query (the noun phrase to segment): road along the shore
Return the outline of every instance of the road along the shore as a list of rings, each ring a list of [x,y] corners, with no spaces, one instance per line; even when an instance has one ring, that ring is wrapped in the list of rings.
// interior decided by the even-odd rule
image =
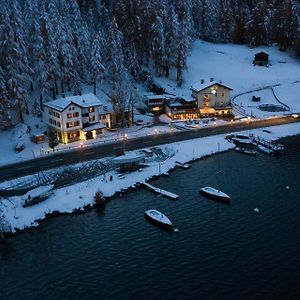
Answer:
[[[124,143],[122,140],[114,143],[95,145],[91,147],[85,147],[58,152],[34,159],[14,164],[12,164],[0,167],[0,181],[2,181],[28,175],[41,171],[65,165],[106,157],[114,154],[116,150],[122,148]],[[287,124],[290,123],[300,122],[300,118],[295,119],[291,116],[285,116],[266,119],[240,122],[235,122],[223,125],[212,125],[211,127],[207,127],[185,131],[165,133],[131,139],[127,139],[125,142],[125,147],[126,151],[140,149],[165,144],[214,135],[229,133],[240,131]]]

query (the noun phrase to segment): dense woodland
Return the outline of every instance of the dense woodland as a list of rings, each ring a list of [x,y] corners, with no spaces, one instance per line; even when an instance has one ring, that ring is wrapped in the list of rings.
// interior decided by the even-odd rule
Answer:
[[[125,104],[133,106],[139,97],[134,87],[136,81],[142,82],[147,78],[145,70],[149,70],[158,76],[169,76],[170,68],[175,68],[179,86],[184,79],[182,75],[185,64],[185,59],[193,40],[200,39],[215,42],[246,44],[255,46],[276,44],[281,50],[289,50],[300,56],[300,0],[138,0],[0,0],[0,129],[6,129],[22,121],[29,101],[37,101],[36,108],[43,102],[52,100],[60,93],[71,91],[75,94],[79,94],[84,83],[94,84],[94,88],[104,79],[110,83],[110,94],[115,110],[122,110]]]

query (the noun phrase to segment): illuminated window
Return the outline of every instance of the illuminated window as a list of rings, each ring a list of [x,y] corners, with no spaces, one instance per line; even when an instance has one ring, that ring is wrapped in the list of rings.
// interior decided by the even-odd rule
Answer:
[[[208,95],[204,95],[203,102],[204,100],[204,106],[208,106],[209,102],[209,98]]]

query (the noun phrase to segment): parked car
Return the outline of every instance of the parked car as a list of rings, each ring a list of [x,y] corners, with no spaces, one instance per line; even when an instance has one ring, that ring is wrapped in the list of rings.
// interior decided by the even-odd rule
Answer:
[[[18,143],[15,147],[15,151],[19,153],[19,152],[23,151],[25,147],[22,143]]]

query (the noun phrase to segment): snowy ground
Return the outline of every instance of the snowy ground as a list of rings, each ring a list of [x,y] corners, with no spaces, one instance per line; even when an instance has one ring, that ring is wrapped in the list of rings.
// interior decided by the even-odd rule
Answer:
[[[289,89],[291,83],[300,80],[300,67],[299,60],[294,59],[288,52],[281,52],[274,47],[264,47],[250,48],[244,45],[222,44],[213,44],[201,41],[195,41],[190,54],[187,59],[187,67],[183,74],[184,82],[180,88],[174,84],[176,74],[173,72],[170,79],[164,78],[156,78],[157,81],[171,93],[178,95],[190,95],[190,86],[202,79],[208,79],[213,78],[216,80],[222,80],[223,83],[233,88],[232,96],[259,88],[276,84],[282,84],[284,89]],[[270,56],[270,60],[271,66],[265,67],[253,66],[252,62],[255,54],[260,51],[266,51]],[[300,99],[298,98],[295,108],[300,112]],[[285,95],[282,101],[286,101],[288,106],[290,100]],[[294,89],[300,91],[299,85]]]
[[[233,88],[232,97],[259,88],[280,84],[280,86],[274,87],[274,91],[279,99],[292,109],[288,112],[269,113],[260,110],[256,107],[261,104],[273,104],[278,103],[269,89],[245,94],[236,98],[235,103],[247,114],[258,118],[262,118],[274,115],[281,115],[287,113],[300,112],[300,63],[288,53],[282,52],[273,47],[261,47],[252,49],[246,46],[226,44],[213,44],[201,41],[196,41],[187,60],[187,68],[184,72],[184,82],[181,88],[177,87],[175,81],[176,76],[174,69],[169,79],[165,78],[156,78],[157,82],[166,88],[168,92],[181,96],[190,94],[190,86],[202,79],[211,78],[219,80]],[[30,141],[31,134],[45,132],[47,128],[40,118],[26,115],[24,123],[7,132],[0,132],[0,165],[4,165],[34,158],[42,155],[49,150],[47,140],[45,143],[36,145]],[[82,142],[77,142],[70,144],[57,146],[59,151],[82,146],[86,147],[101,143],[107,143],[123,139],[124,135],[128,138],[179,130],[191,130],[198,128],[197,124],[186,124],[182,122],[174,122],[174,126],[168,126],[172,121],[165,118],[165,125],[151,126],[154,120],[152,116],[135,114],[135,120],[141,120],[142,125],[129,128],[125,131],[110,132],[106,131],[98,139]],[[270,54],[271,67],[254,67],[252,63],[255,52],[265,51]],[[104,81],[98,88],[97,93],[103,101],[107,102],[108,96],[104,93],[110,89]],[[19,142],[26,146],[22,152],[16,153],[14,149]],[[225,122],[219,120],[208,124],[199,122],[199,126],[218,125]],[[255,103],[251,100],[253,95],[262,97],[262,102]],[[83,88],[83,93],[91,92],[93,87],[86,84]],[[31,127],[31,132],[27,132],[27,126]],[[145,92],[141,86],[141,95]],[[31,97],[38,99],[36,94]],[[31,112],[34,108],[28,107]]]
[[[217,152],[217,146],[219,143],[221,152],[233,148],[233,145],[224,139],[225,135],[218,135],[165,145],[160,147],[164,152],[169,154],[169,158],[159,165],[157,161],[148,162],[148,167],[144,168],[142,172],[137,171],[123,176],[118,176],[115,171],[106,174],[106,176],[100,176],[75,184],[71,186],[54,190],[54,193],[45,201],[30,207],[22,208],[22,197],[18,196],[1,200],[1,206],[4,216],[12,231],[19,229],[23,229],[34,226],[38,226],[37,220],[45,219],[46,215],[54,212],[71,213],[77,209],[83,209],[87,205],[93,205],[94,201],[93,198],[96,192],[100,191],[105,197],[109,197],[120,191],[134,186],[138,183],[142,183],[149,179],[155,175],[159,175],[159,169],[163,174],[175,167],[177,161],[185,163]],[[269,140],[292,135],[300,134],[300,123],[295,123],[286,125],[254,130],[251,132],[255,135],[258,135]],[[110,176],[113,176],[113,181],[108,180]],[[9,182],[3,185],[9,186]]]

